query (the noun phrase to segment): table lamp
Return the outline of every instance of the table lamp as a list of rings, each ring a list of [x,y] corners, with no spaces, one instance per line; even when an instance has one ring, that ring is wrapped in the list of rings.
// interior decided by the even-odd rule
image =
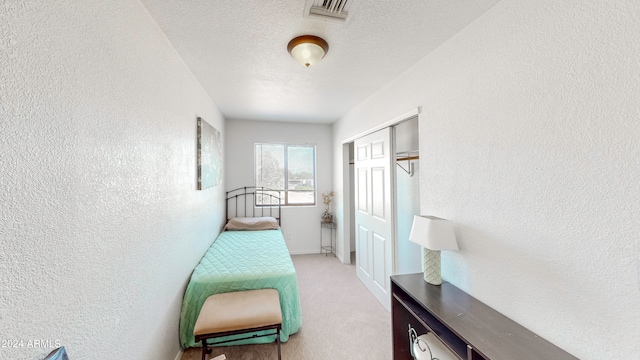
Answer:
[[[409,240],[423,247],[422,252],[423,259],[424,279],[428,284],[439,285],[442,283],[441,274],[441,261],[440,250],[458,250],[453,224],[450,221],[431,216],[416,216],[414,218]]]

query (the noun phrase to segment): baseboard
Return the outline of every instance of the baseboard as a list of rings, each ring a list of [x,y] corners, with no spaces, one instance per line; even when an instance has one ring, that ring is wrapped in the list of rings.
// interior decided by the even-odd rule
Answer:
[[[179,350],[178,354],[176,355],[175,360],[181,360],[183,354],[183,350],[181,350],[183,349]]]
[[[290,251],[290,255],[301,255],[316,254],[320,254],[320,251],[316,250],[308,250],[304,251]]]

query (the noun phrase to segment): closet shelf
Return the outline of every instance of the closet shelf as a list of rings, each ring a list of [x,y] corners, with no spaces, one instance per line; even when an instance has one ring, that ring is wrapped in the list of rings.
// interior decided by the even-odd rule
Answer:
[[[419,158],[419,156],[417,155],[415,156],[402,157],[398,157],[397,156],[396,161],[407,161],[418,160]]]
[[[396,164],[411,177],[414,175],[413,166],[412,161],[419,160],[418,151],[411,151],[407,152],[396,153]],[[408,169],[403,166],[400,162],[404,162],[406,160]],[[354,165],[354,160],[350,160],[348,165]]]
[[[396,164],[411,177],[414,175],[414,165],[413,161],[418,160],[419,158],[419,154],[418,149],[414,151],[398,152],[396,155]],[[406,161],[406,168],[400,163]]]

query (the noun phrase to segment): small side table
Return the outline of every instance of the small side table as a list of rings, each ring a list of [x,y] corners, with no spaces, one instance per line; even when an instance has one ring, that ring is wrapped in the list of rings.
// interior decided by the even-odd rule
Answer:
[[[335,246],[335,236],[336,222],[326,222],[322,221],[320,229],[320,236],[321,254],[324,253],[326,257],[330,252],[335,256],[336,249]],[[323,245],[323,229],[325,228],[329,229],[330,233],[330,245]]]

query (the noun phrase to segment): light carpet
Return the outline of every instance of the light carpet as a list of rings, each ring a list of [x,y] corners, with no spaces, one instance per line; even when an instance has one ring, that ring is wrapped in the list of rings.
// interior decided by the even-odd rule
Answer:
[[[388,360],[392,358],[391,337],[391,316],[358,279],[355,274],[355,266],[341,264],[334,256],[316,255],[294,255],[292,259],[297,272],[302,310],[303,324],[298,333],[291,335],[288,341],[282,344],[282,360],[322,360],[326,359],[347,360]],[[229,360],[248,360],[277,359],[276,343],[256,345],[245,345],[214,348],[210,358],[224,353]],[[185,349],[182,360],[201,360],[201,348]]]

